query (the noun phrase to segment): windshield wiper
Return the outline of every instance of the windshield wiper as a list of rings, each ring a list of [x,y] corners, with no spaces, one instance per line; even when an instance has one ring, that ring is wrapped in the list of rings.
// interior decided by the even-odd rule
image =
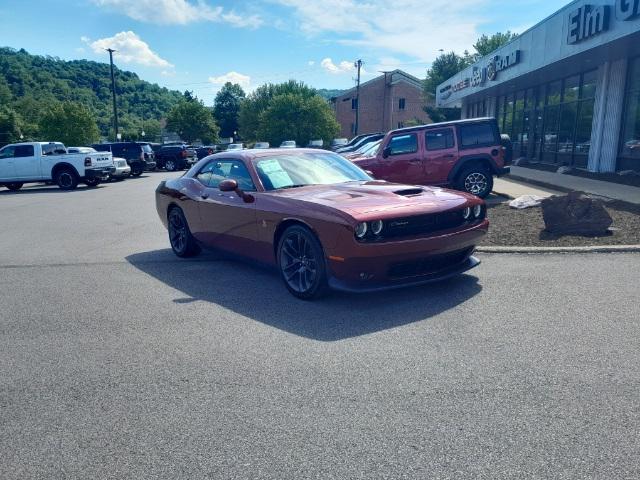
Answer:
[[[280,187],[280,189],[286,189],[303,187],[312,185],[314,184],[293,184],[295,185],[291,185]]]

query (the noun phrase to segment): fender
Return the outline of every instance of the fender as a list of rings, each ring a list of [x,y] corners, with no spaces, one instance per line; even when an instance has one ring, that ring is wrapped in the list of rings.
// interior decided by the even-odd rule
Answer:
[[[499,173],[499,169],[494,159],[490,155],[486,154],[474,154],[460,157],[459,159],[451,170],[448,176],[448,182],[453,183],[456,177],[463,168],[468,165],[472,163],[477,162],[487,163],[490,167],[491,173],[496,175]]]
[[[51,171],[51,179],[55,181],[55,175],[54,175],[56,171],[64,167],[65,168],[69,168],[74,171],[78,178],[83,178],[83,177],[73,165],[69,163],[65,162],[61,162],[54,165]]]

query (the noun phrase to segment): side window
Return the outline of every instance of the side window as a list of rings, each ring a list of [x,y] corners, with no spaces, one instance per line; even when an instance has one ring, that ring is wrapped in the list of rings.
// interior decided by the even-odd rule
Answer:
[[[417,136],[414,134],[408,134],[406,135],[399,135],[394,137],[393,136],[388,145],[390,155],[396,155],[412,153],[417,152]]]
[[[240,189],[247,191],[255,191],[256,189],[249,172],[243,162],[236,160],[217,160],[209,163],[196,175],[197,179],[206,186],[213,188],[218,188],[219,183],[226,179],[232,179],[236,180]]]
[[[34,147],[31,145],[20,145],[15,147],[15,151],[14,156],[17,157],[33,157],[34,155]]]
[[[460,132],[461,146],[463,147],[486,146],[498,144],[500,142],[496,139],[494,129],[490,123],[481,123],[477,124],[463,125],[459,126]]]
[[[43,156],[52,155],[55,151],[56,147],[55,144],[43,144],[42,147],[42,154]]]
[[[4,149],[0,150],[0,159],[13,158],[15,157],[15,148],[17,148],[12,146],[10,147],[5,147]]]
[[[454,140],[453,131],[450,129],[445,129],[441,130],[436,130],[426,131],[425,135],[426,145],[426,149],[429,151],[433,151],[437,150],[448,149],[454,147]]]

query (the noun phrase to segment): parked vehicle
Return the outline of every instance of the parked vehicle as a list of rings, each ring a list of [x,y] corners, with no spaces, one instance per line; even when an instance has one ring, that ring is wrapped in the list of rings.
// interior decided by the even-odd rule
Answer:
[[[68,153],[64,145],[58,142],[27,142],[7,145],[0,150],[0,184],[14,191],[19,190],[26,183],[54,182],[63,190],[74,190],[80,181],[88,186],[94,187],[106,179],[114,170],[112,154],[108,153]]]
[[[330,145],[330,149],[333,150],[342,146],[344,146],[350,141],[346,138],[336,138],[331,141]]]
[[[158,168],[163,168],[168,171],[172,171],[183,170],[190,167],[198,161],[198,156],[196,151],[193,147],[186,145],[165,145],[156,152],[156,159]]]
[[[270,146],[269,142],[256,142],[253,148],[256,149],[269,149],[270,147]]]
[[[280,148],[297,148],[297,145],[295,141],[289,140],[291,141],[284,141],[280,144]]]
[[[131,168],[131,176],[140,176],[146,170],[154,170],[156,167],[155,154],[148,143],[140,142],[117,142],[113,143],[94,144],[91,146],[99,152],[111,152],[114,157],[124,158]]]
[[[376,155],[383,140],[378,140],[373,142],[367,143],[359,149],[354,152],[342,154],[346,158],[352,160],[358,158],[365,158],[372,157]]]
[[[244,144],[240,143],[232,143],[228,145],[227,149],[228,151],[239,150],[243,150],[244,148]]]
[[[131,167],[127,164],[126,159],[118,157],[113,157],[114,171],[108,175],[107,180],[108,181],[114,180],[119,181],[123,180],[131,174]],[[67,153],[98,153],[95,149],[91,147],[67,147]]]
[[[250,150],[217,154],[200,163],[180,178],[161,182],[156,191],[156,207],[161,220],[168,230],[170,246],[178,257],[189,257],[198,254],[202,246],[218,248],[278,267],[287,289],[298,298],[309,299],[321,296],[329,287],[349,291],[373,291],[440,280],[469,270],[480,262],[472,256],[475,247],[487,231],[486,208],[482,200],[466,193],[376,181],[351,162],[332,152],[307,149],[262,151]]]
[[[321,139],[317,140],[310,140],[307,146],[309,148],[322,148],[324,145],[324,141]]]
[[[339,148],[350,147],[364,138],[374,134],[378,134],[382,132],[371,132],[373,133],[360,134],[354,137],[346,142],[342,145],[336,147],[336,151]]]
[[[199,160],[209,155],[216,153],[216,149],[215,145],[211,145],[213,146],[202,146],[195,149],[198,160]]]
[[[366,144],[384,138],[384,134],[378,133],[380,134],[372,134],[366,135],[361,138],[353,144],[349,146],[343,147],[336,150],[336,153],[344,154],[353,152],[357,150]]]
[[[392,182],[427,185],[451,186],[456,189],[485,198],[493,189],[493,176],[499,176],[509,173],[510,169],[504,163],[505,152],[496,120],[492,118],[479,118],[412,127],[390,131],[385,137],[375,157],[353,160],[359,167],[372,172],[376,178]]]

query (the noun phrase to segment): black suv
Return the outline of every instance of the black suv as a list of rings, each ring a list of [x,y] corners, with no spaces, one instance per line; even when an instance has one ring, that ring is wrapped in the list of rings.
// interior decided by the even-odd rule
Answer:
[[[131,167],[131,176],[139,176],[146,170],[153,170],[156,168],[155,155],[149,144],[142,142],[117,142],[113,143],[92,144],[92,147],[98,151],[110,151],[114,157],[124,158]]]
[[[156,153],[157,163],[159,168],[164,168],[168,171],[182,170],[196,163],[198,158],[196,151],[193,147],[185,145],[163,145]]]

